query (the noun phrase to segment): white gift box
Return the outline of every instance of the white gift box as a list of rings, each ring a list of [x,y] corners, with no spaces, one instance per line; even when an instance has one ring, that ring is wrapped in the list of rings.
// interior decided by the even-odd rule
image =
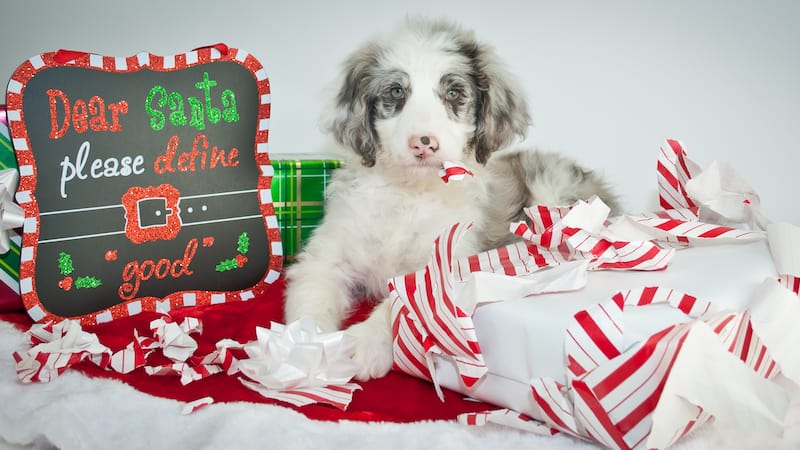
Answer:
[[[589,271],[587,285],[578,291],[545,294],[479,305],[472,318],[488,373],[472,387],[467,387],[460,377],[452,360],[447,357],[435,356],[434,380],[440,385],[478,399],[534,416],[537,408],[531,395],[531,379],[547,377],[566,384],[564,345],[568,323],[576,313],[596,304],[610,300],[612,295],[622,290],[640,287],[657,286],[687,293],[710,301],[722,308],[741,311],[746,308],[765,278],[777,279],[777,274],[766,240],[747,243],[694,247],[678,250],[666,270],[651,272],[621,271]],[[630,342],[639,341],[673,324],[692,319],[666,303],[624,309],[625,335]]]
[[[456,261],[453,250],[470,225],[456,224],[437,238],[431,259],[425,269],[389,280],[396,369],[504,408],[499,411],[469,414],[459,419],[468,424],[496,422],[536,432],[560,431],[616,449],[666,448],[712,418],[731,427],[745,426],[766,437],[782,436],[790,394],[777,380],[800,385],[800,366],[794,347],[800,340],[800,301],[800,227],[769,222],[759,211],[759,196],[730,169],[700,172],[677,141],[671,140],[658,152],[659,197],[663,212],[605,220],[609,209],[596,198],[567,207],[539,205],[524,209],[531,221],[511,224],[510,229],[525,241]]]

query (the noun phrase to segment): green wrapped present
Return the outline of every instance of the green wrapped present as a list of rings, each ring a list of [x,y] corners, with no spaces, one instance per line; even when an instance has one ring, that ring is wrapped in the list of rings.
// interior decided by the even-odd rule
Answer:
[[[325,191],[334,169],[342,166],[341,161],[322,154],[271,154],[270,158],[274,172],[271,188],[276,217],[280,227],[285,263],[289,264],[293,262],[305,241],[321,221],[324,211]]]

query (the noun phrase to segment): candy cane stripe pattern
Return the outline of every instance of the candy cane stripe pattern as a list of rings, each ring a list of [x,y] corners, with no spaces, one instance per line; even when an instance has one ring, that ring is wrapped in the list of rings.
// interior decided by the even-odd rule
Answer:
[[[462,163],[454,161],[444,161],[442,169],[440,169],[439,174],[440,177],[446,184],[452,181],[461,181],[467,176],[474,176],[473,172],[466,168]]]
[[[780,284],[789,290],[800,296],[800,277],[792,276],[793,275],[783,274],[778,280]]]
[[[453,249],[464,233],[470,228],[472,224],[456,224],[437,238],[434,247],[434,255],[426,267],[421,271],[392,279],[389,284],[392,301],[393,328],[401,332],[394,333],[393,347],[395,366],[399,369],[408,369],[415,374],[422,374],[424,378],[431,380],[431,357],[435,354],[452,356],[463,382],[470,387],[487,372],[475,333],[471,317],[455,304],[453,296],[455,279],[454,272]]]
[[[695,204],[687,195],[685,186],[689,179],[701,172],[701,168],[689,159],[681,143],[677,140],[667,139],[665,145],[659,149],[657,165],[657,173],[660,205],[664,210],[683,208],[696,208]]]
[[[563,390],[564,386],[549,378],[538,378],[531,381],[531,390],[536,406],[540,413],[535,417],[551,427],[555,430],[561,431],[584,440],[585,438],[578,429],[578,424],[573,413],[572,403],[564,394]]]
[[[741,360],[746,366],[762,377],[769,379],[777,375],[781,370],[759,337],[755,335],[748,311],[737,314],[720,311],[710,302],[685,293],[659,287],[646,287],[616,293],[610,301],[578,312],[568,327],[565,343],[568,385],[563,387],[548,377],[531,381],[531,389],[538,411],[533,417],[560,431],[595,440],[608,447],[625,449],[644,448],[652,428],[652,416],[673,364],[693,324],[689,322],[669,326],[622,352],[624,328],[621,314],[626,306],[644,306],[656,303],[667,303],[694,319],[703,321],[719,337],[721,346]],[[673,438],[673,443],[713,417],[698,405],[697,410]]]
[[[482,426],[493,423],[510,427],[524,431],[545,435],[552,435],[559,432],[541,423],[524,415],[508,409],[501,409],[486,411],[461,414],[457,418],[458,422],[464,425],[471,426]]]
[[[37,382],[49,382],[62,374],[71,366],[83,360],[88,360],[101,367],[105,367],[111,362],[111,350],[100,343],[95,335],[83,331],[77,321],[65,320],[57,323],[34,324],[25,335],[28,342],[34,346],[24,352],[14,352],[13,356],[15,360],[18,378],[24,383]]]
[[[725,239],[746,241],[759,240],[764,238],[764,232],[758,231],[737,229],[729,227],[694,221],[690,221],[671,218],[637,217],[633,218],[639,225],[656,229],[665,233],[668,237],[681,242],[696,243],[713,239],[720,240]]]
[[[674,255],[674,249],[663,248],[651,241],[628,242],[607,240],[597,236],[581,228],[567,226],[564,222],[564,218],[573,207],[551,207],[539,205],[524,210],[531,220],[530,226],[523,222],[511,224],[509,230],[529,243],[529,253],[534,256],[535,262],[541,266],[550,266],[577,259],[592,259],[590,267],[594,269],[634,270],[663,270]],[[600,202],[599,198],[591,201]]]
[[[257,392],[264,397],[288,403],[297,406],[304,406],[317,403],[321,403],[330,405],[342,410],[346,410],[352,400],[352,396],[355,391],[361,389],[360,385],[351,383],[337,386],[314,387],[294,389],[278,390],[271,390],[258,383],[249,381],[244,379],[240,379],[241,383],[247,387]]]
[[[454,275],[459,282],[465,280],[471,272],[488,272],[514,276],[532,273],[544,267],[555,265],[536,257],[537,250],[523,242],[518,242],[464,258],[457,261],[454,270]]]

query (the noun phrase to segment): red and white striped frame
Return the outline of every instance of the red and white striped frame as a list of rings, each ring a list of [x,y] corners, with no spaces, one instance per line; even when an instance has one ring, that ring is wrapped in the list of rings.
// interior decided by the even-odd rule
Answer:
[[[261,210],[270,247],[269,265],[261,281],[247,290],[224,292],[192,291],[175,292],[163,298],[151,297],[139,298],[78,318],[83,325],[103,323],[149,310],[165,313],[179,307],[215,304],[238,300],[245,301],[255,298],[279,278],[283,260],[283,251],[271,193],[273,171],[268,154],[269,122],[271,111],[270,82],[264,67],[254,56],[243,50],[219,44],[169,56],[160,56],[145,52],[127,57],[115,57],[63,50],[35,55],[20,65],[12,76],[7,88],[8,118],[13,143],[19,164],[20,180],[16,199],[25,212],[24,231],[20,268],[20,288],[25,308],[33,319],[40,322],[64,320],[43,308],[36,293],[34,279],[36,254],[39,240],[39,208],[35,196],[37,169],[22,111],[24,90],[29,80],[42,70],[53,67],[72,66],[114,73],[130,73],[145,69],[165,72],[179,70],[206,63],[220,61],[236,62],[246,68],[254,77],[259,95],[258,118],[254,149],[256,163],[260,170],[257,186]]]

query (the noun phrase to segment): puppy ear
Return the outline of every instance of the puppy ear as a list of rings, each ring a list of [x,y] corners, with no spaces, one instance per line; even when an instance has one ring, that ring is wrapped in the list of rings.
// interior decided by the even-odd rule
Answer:
[[[341,86],[336,96],[328,109],[322,122],[322,127],[333,135],[339,144],[349,147],[362,157],[362,164],[368,167],[374,166],[376,162],[376,148],[378,144],[377,134],[374,128],[374,111],[372,110],[369,89],[372,68],[376,67],[377,49],[367,46],[353,54],[347,59],[344,65]]]
[[[511,144],[517,138],[523,139],[527,134],[531,121],[525,96],[517,82],[497,58],[491,46],[473,41],[465,49],[471,60],[478,91],[478,102],[476,122],[475,143],[476,160],[481,164],[485,164],[491,153]]]

